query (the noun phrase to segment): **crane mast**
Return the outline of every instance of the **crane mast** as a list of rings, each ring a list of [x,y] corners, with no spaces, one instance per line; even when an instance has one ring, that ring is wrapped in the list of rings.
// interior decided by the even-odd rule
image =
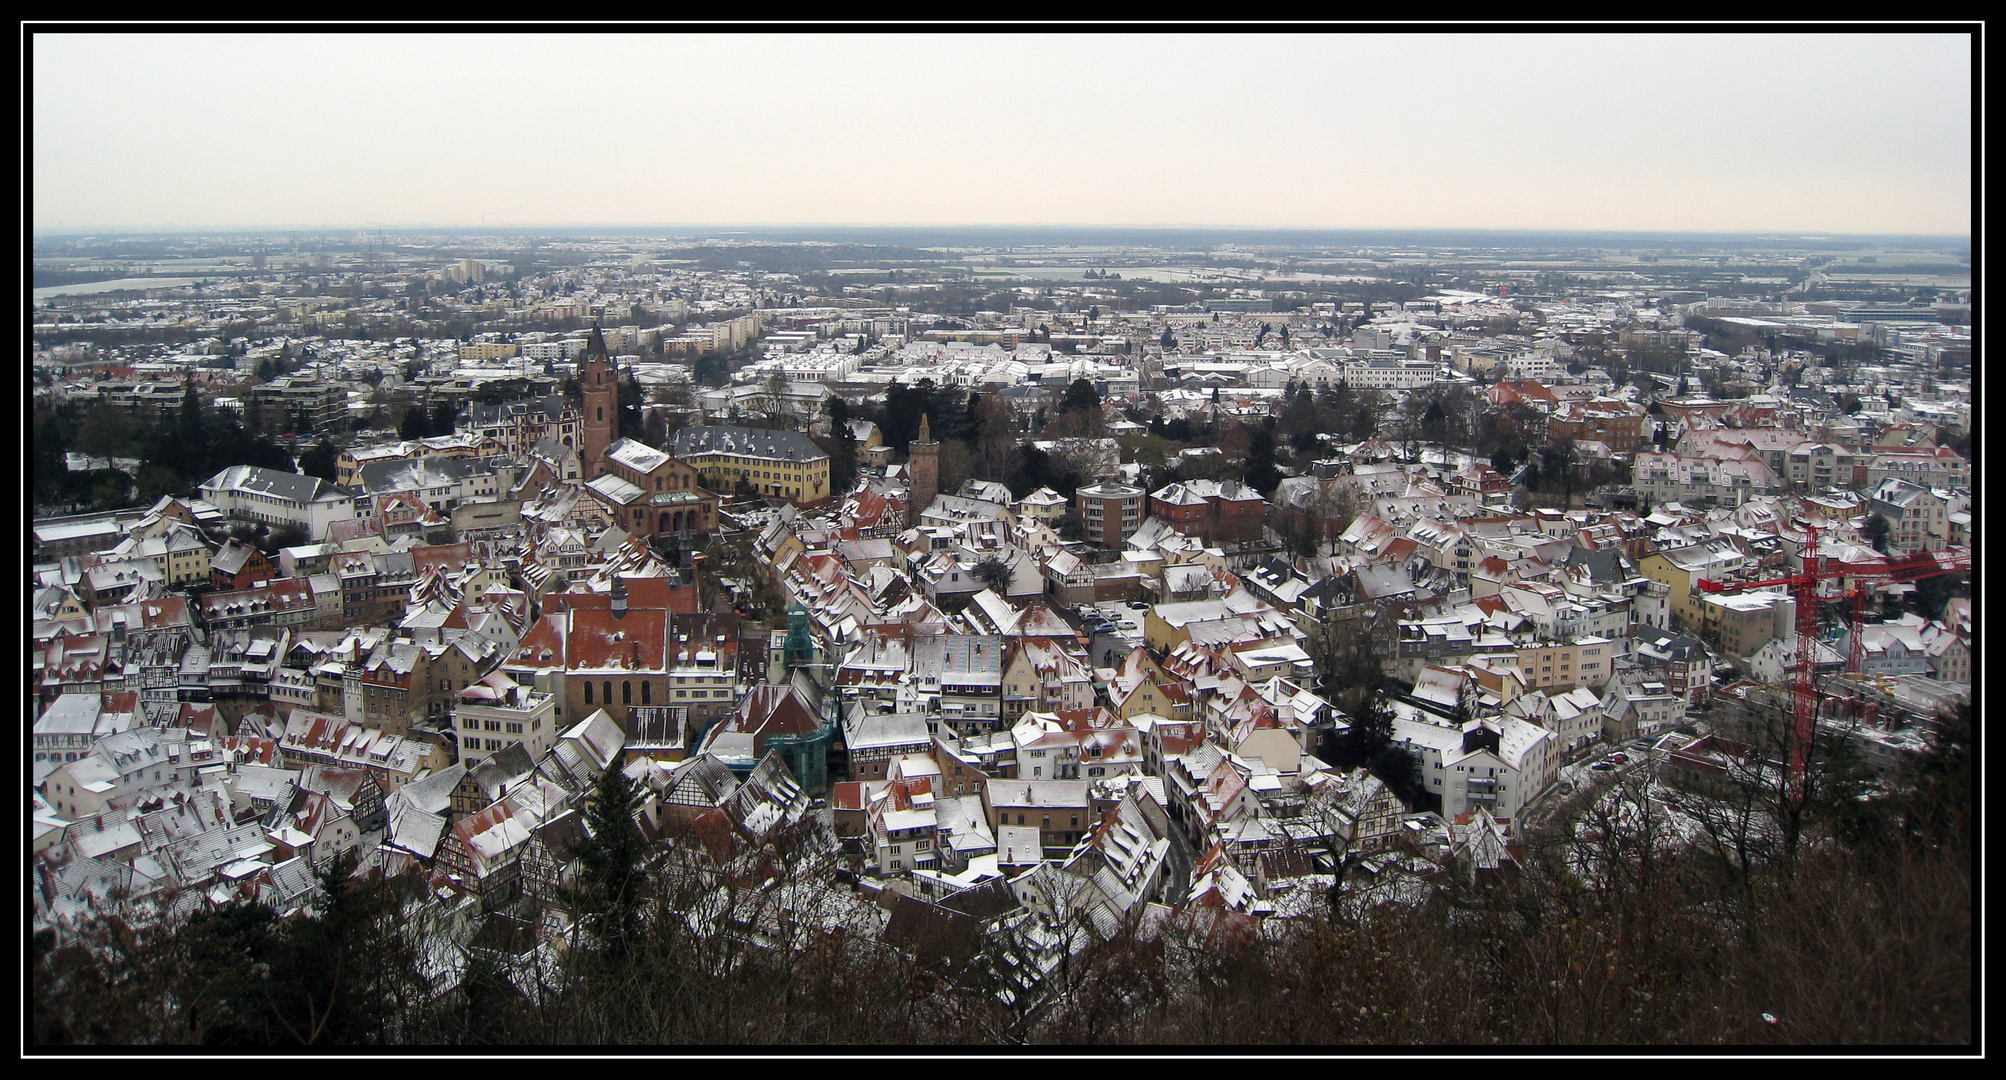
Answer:
[[[1816,525],[1807,525],[1806,556],[1800,572],[1783,577],[1731,584],[1700,578],[1696,587],[1703,593],[1729,594],[1780,586],[1787,587],[1795,603],[1795,652],[1790,681],[1792,716],[1787,767],[1793,797],[1800,794],[1819,709],[1814,674],[1815,643],[1820,631],[1820,582],[1853,578],[1848,671],[1859,671],[1861,660],[1861,625],[1870,587],[1915,581],[1970,569],[1968,551],[1941,558],[1930,552],[1903,562],[1869,566],[1841,562],[1821,554]],[[1843,600],[1849,597],[1843,592],[1829,598]]]

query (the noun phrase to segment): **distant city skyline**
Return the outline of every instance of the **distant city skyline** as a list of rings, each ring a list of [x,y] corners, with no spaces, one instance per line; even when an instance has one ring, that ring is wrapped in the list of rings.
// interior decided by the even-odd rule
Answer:
[[[1242,229],[1398,229],[1956,235],[1970,232],[1972,47],[1964,32],[1932,34],[1670,35],[802,35],[35,34],[31,45],[33,232],[261,229],[982,225]]]

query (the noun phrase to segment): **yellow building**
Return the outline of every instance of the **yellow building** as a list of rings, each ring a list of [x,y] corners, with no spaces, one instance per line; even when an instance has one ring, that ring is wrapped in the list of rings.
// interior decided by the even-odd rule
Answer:
[[[1794,631],[1795,602],[1783,589],[1701,596],[1699,602],[1700,620],[1696,628],[1724,654],[1738,658],[1750,657],[1771,640],[1791,637]]]
[[[110,553],[116,557],[149,559],[156,565],[170,588],[207,580],[210,575],[210,549],[194,528],[164,519],[163,527],[142,530],[138,528]]]
[[[1543,643],[1520,646],[1516,651],[1519,669],[1526,689],[1563,692],[1578,686],[1600,687],[1606,684],[1612,673],[1614,656],[1620,651],[1620,645],[1610,639],[1592,636],[1568,643]]]
[[[1160,676],[1152,674],[1146,677],[1118,702],[1116,711],[1125,721],[1139,715],[1152,714],[1176,721],[1190,720],[1193,708],[1189,692],[1183,684],[1167,680],[1159,682]]]
[[[1638,562],[1639,570],[1645,577],[1668,586],[1670,607],[1680,626],[1695,628],[1703,623],[1700,595],[1695,583],[1699,579],[1723,580],[1755,562],[1729,540],[1721,539],[1698,545],[1652,553]]]
[[[748,489],[754,494],[786,499],[798,503],[817,503],[830,497],[829,456],[802,432],[712,425],[684,428],[675,433],[669,453],[698,470],[706,488],[723,494]]]
[[[1578,649],[1570,644],[1543,643],[1538,645],[1522,646],[1517,650],[1519,665],[1529,689],[1568,689],[1577,684],[1579,658]]]

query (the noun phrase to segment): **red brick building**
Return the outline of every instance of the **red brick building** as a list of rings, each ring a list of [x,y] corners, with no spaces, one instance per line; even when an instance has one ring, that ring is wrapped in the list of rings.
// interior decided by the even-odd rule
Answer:
[[[1201,479],[1170,484],[1149,496],[1149,514],[1163,520],[1182,535],[1199,537],[1209,544],[1254,542],[1262,538],[1267,503],[1258,492],[1236,481],[1222,482]]]
[[[678,586],[664,578],[620,577],[613,592],[559,592],[544,598],[542,618],[525,634],[503,669],[514,681],[557,696],[557,725],[563,730],[603,708],[630,736],[635,731],[633,709],[691,704],[695,671],[684,671],[683,650],[672,650],[672,616],[697,614],[698,600],[694,586]],[[736,679],[726,670],[720,678],[701,680],[706,706],[713,701],[714,688],[728,692],[715,700],[735,702]],[[675,695],[680,683],[685,696]]]
[[[1644,441],[1645,414],[1631,403],[1609,400],[1568,403],[1549,417],[1548,437],[1602,441],[1618,454],[1635,452]]]
[[[1110,480],[1103,480],[1095,485],[1079,488],[1075,496],[1081,517],[1086,527],[1086,540],[1118,551],[1127,537],[1138,530],[1143,519],[1145,496],[1143,489]]]
[[[702,487],[697,468],[634,439],[622,439],[612,444],[603,455],[604,472],[586,485],[621,528],[632,534],[665,539],[682,535],[705,536],[716,530],[719,498]]]
[[[211,583],[217,591],[246,590],[276,577],[276,569],[260,550],[233,538],[224,545],[211,560]]]

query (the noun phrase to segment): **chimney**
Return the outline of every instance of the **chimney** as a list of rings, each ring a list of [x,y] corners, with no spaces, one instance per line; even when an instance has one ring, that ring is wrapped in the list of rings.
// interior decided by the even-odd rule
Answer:
[[[622,619],[627,611],[628,594],[622,578],[616,574],[613,581],[611,592],[611,611],[615,619]]]

